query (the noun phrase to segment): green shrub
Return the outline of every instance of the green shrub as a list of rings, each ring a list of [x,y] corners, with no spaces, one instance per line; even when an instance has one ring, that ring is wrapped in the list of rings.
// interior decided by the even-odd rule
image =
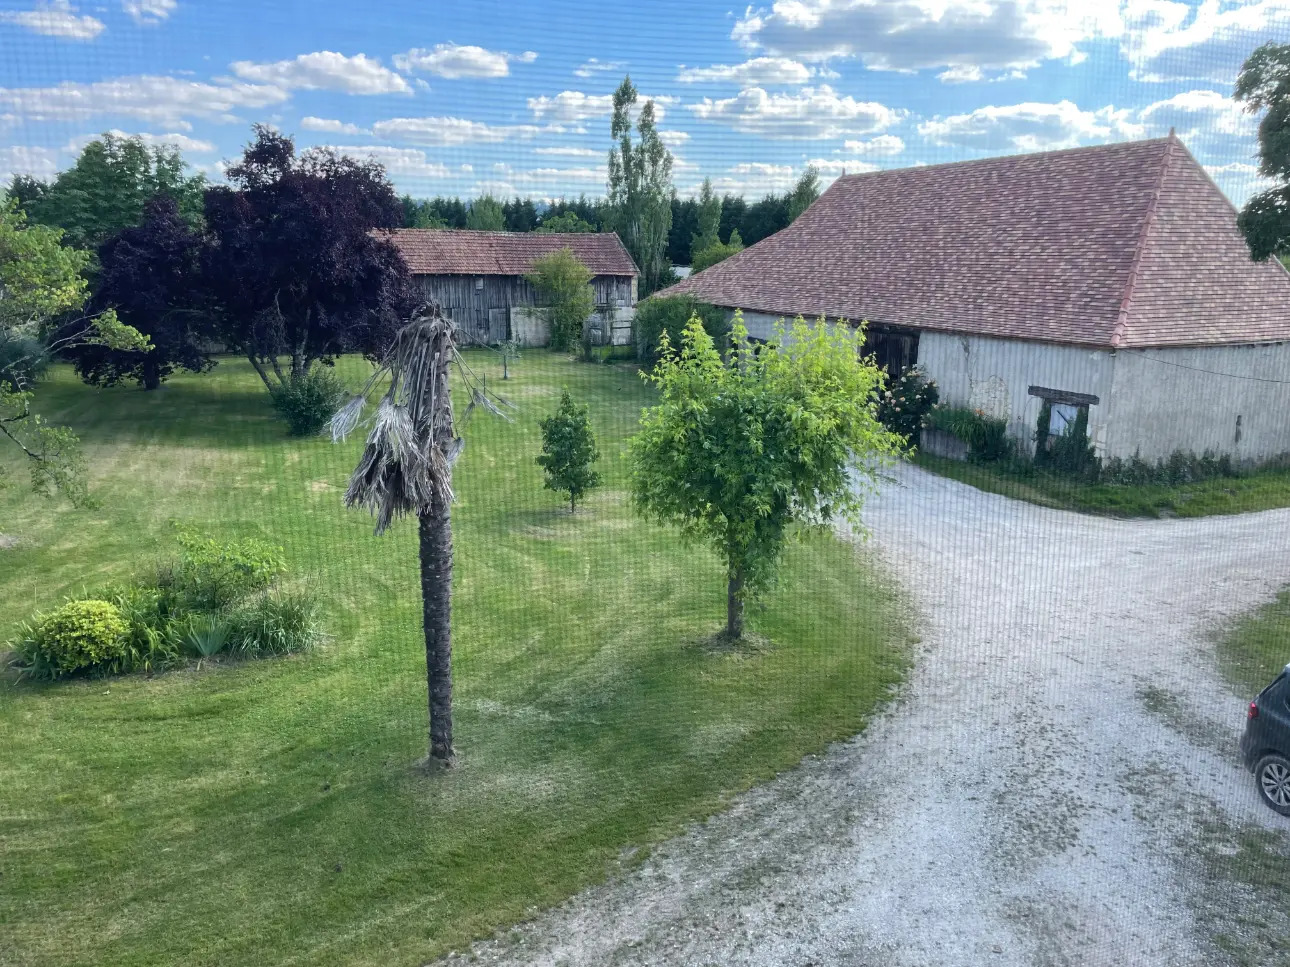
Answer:
[[[1082,407],[1078,410],[1076,418],[1062,433],[1049,444],[1045,462],[1055,472],[1069,476],[1093,480],[1097,478],[1100,465],[1094,449],[1087,436],[1088,410]]]
[[[691,273],[696,274],[742,251],[744,246],[737,229],[733,229],[729,240],[726,244],[717,241],[692,255],[691,264]]]
[[[281,548],[258,539],[221,542],[210,537],[182,531],[177,538],[183,552],[178,560],[162,565],[158,572],[157,585],[169,598],[168,606],[172,612],[211,612],[220,611],[246,596],[268,587],[277,576],[286,570]]]
[[[97,595],[116,606],[127,623],[127,631],[123,639],[123,653],[120,659],[108,664],[104,671],[116,674],[137,671],[151,673],[182,662],[182,643],[177,621],[180,616],[174,609],[173,598],[159,588],[134,585],[125,585],[104,590]]]
[[[186,623],[185,630],[185,639],[192,652],[201,658],[210,658],[222,651],[231,639],[233,626],[230,620],[220,615],[191,615]]]
[[[318,434],[346,399],[347,392],[342,382],[330,367],[316,365],[304,374],[294,375],[285,382],[274,387],[271,392],[272,405],[288,424],[290,434],[294,436],[306,436]]]
[[[967,444],[969,449],[968,458],[976,462],[996,462],[1011,456],[1012,446],[1006,434],[1006,420],[986,416],[982,411],[964,407],[937,405],[928,412],[926,425],[950,434]]]
[[[228,652],[248,657],[278,656],[303,651],[315,645],[322,637],[318,602],[309,589],[274,589],[247,599],[226,614],[229,626]]]
[[[649,298],[639,304],[633,322],[633,328],[638,360],[651,367],[657,362],[660,338],[664,330],[668,332],[674,345],[679,345],[680,335],[691,318],[697,316],[720,350],[728,349],[730,325],[725,311],[688,295]]]
[[[77,673],[100,670],[123,657],[128,625],[118,608],[110,602],[96,599],[70,601],[53,611],[36,617],[34,626],[28,624],[11,644],[31,677],[54,679]]]
[[[1146,485],[1172,486],[1214,479],[1241,477],[1241,473],[1228,454],[1218,455],[1209,450],[1200,455],[1179,450],[1171,454],[1167,460],[1158,460],[1154,465],[1136,455],[1128,460],[1112,458],[1104,463],[1098,478],[1105,483],[1137,486]]]
[[[939,399],[939,391],[934,380],[929,380],[917,366],[906,367],[896,378],[890,380],[887,387],[878,401],[877,412],[878,419],[889,429],[907,438],[911,446],[918,446],[920,434],[928,415]]]

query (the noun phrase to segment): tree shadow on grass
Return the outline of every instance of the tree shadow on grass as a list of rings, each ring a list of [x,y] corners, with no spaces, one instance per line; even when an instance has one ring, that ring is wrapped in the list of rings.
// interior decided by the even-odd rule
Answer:
[[[160,441],[178,443],[245,445],[290,440],[285,424],[272,409],[268,394],[262,386],[238,384],[200,378],[165,384],[156,391],[146,392],[130,386],[97,389],[62,387],[41,397],[42,413],[53,422],[67,423],[88,442],[124,443]]]

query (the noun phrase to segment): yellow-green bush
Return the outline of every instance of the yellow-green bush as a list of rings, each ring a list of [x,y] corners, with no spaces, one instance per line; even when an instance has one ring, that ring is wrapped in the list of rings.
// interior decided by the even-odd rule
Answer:
[[[28,624],[13,645],[32,677],[57,678],[110,665],[124,656],[128,624],[117,606],[107,601],[90,599],[71,601],[51,612],[36,617],[34,626]]]

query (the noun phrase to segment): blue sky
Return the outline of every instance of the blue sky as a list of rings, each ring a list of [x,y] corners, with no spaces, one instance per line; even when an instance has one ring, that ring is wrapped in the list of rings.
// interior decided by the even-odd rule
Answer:
[[[296,2],[228,0],[0,0],[0,180],[18,171],[49,177],[98,131],[115,130],[177,144],[191,163],[215,180],[247,140],[252,121],[268,121],[308,145],[330,145],[383,161],[399,189],[418,195],[491,193],[539,198],[604,193],[610,94],[626,72],[661,108],[661,128],[676,157],[674,181],[684,195],[708,175],[720,189],[754,196],[786,188],[807,163],[816,163],[827,182],[836,174],[1163,135],[1172,126],[1238,205],[1256,187],[1254,122],[1230,101],[1231,84],[1245,55],[1264,40],[1290,41],[1290,0],[1014,0],[783,0],[761,6],[611,0],[523,3],[393,0]]]

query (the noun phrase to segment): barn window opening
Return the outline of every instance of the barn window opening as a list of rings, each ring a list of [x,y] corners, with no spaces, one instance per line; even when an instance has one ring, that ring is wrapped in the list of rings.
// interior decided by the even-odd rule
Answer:
[[[1049,438],[1058,437],[1066,433],[1068,428],[1076,422],[1081,407],[1064,403],[1051,403],[1048,430]]]
[[[884,370],[890,377],[895,378],[917,362],[919,335],[916,330],[901,330],[884,327],[871,327],[866,330],[864,352],[873,356],[879,368]]]
[[[1089,407],[1100,403],[1100,398],[1094,395],[1039,386],[1029,386],[1028,393],[1042,401],[1035,429],[1035,453],[1037,462],[1042,462],[1046,454],[1051,451],[1055,441],[1077,435],[1086,440],[1089,417]]]

